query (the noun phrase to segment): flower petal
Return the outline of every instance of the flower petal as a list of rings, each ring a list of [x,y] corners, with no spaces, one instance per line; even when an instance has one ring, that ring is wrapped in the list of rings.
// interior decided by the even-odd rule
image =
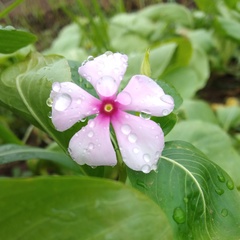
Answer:
[[[99,81],[101,82],[103,77],[110,77],[114,79],[115,83],[114,82],[114,87],[117,86],[116,89],[117,89],[125,73],[127,66],[128,57],[125,55],[118,53],[106,52],[106,53],[97,57],[92,60],[87,62],[81,66],[80,66],[78,71],[80,75],[90,82],[96,90],[97,92],[98,90]],[[101,91],[100,94],[101,96]]]
[[[100,104],[100,101],[81,88],[77,85],[71,82],[66,82],[62,83],[56,82],[52,84],[52,90],[50,96],[53,102],[52,105],[52,121],[54,125],[58,131],[63,131],[69,128],[82,119],[88,116],[98,113]]]
[[[123,94],[129,97],[130,95],[130,100],[127,101],[128,104],[120,102],[124,98],[117,96],[117,101],[123,104],[123,110],[127,110],[141,112],[151,115],[156,116],[165,116],[172,112],[174,108],[174,100],[170,95],[166,95],[161,87],[153,80],[146,76],[142,75],[136,75],[131,78],[128,84],[123,90],[123,91],[119,93],[120,96]]]
[[[113,116],[112,120],[112,124],[116,134],[120,150],[124,161],[129,168],[146,173],[150,172],[152,170],[156,170],[158,160],[162,152],[164,145],[164,136],[161,128],[154,122],[150,120],[146,120],[136,116],[126,113],[119,111],[117,115]]]
[[[111,166],[116,165],[117,161],[115,152],[112,145],[110,138],[110,133],[109,128],[110,122],[109,118],[101,115],[100,115],[93,119],[89,120],[88,124],[72,137],[69,144],[69,152],[72,157],[77,163],[81,165],[86,164],[92,166],[110,165]]]

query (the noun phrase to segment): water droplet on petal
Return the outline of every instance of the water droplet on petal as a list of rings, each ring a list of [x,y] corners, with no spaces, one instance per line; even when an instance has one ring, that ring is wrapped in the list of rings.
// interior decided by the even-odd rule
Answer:
[[[94,59],[94,57],[92,56],[88,56],[87,61],[93,61]]]
[[[63,111],[67,109],[71,104],[72,100],[70,96],[69,95],[64,93],[65,94],[62,94],[58,95],[55,102],[54,107],[57,111]]]
[[[164,117],[165,116],[166,116],[170,113],[169,110],[165,109],[164,109],[162,113]]]
[[[83,66],[89,61],[85,60],[84,60],[81,65],[82,66]]]
[[[228,210],[227,209],[222,209],[221,214],[223,217],[229,216],[228,215]]]
[[[121,130],[123,134],[128,135],[131,131],[131,127],[129,125],[125,124],[123,126],[122,124]]]
[[[48,98],[46,101],[47,106],[52,107],[53,101],[53,99],[52,98]]]
[[[91,131],[88,133],[88,137],[90,138],[93,137],[94,133],[95,132]]]
[[[122,54],[121,59],[123,62],[124,63],[125,63],[129,60],[128,59],[127,55],[123,55]]]
[[[118,87],[118,85],[114,78],[113,78],[110,76],[105,76],[101,78],[100,79],[96,85],[96,89],[99,94],[105,97],[110,97],[114,95],[117,91]]]
[[[132,100],[131,96],[128,92],[124,91],[122,92],[120,92],[117,97],[116,99],[118,103],[119,102],[121,104],[126,106],[127,105],[131,104]]]
[[[134,134],[132,133],[128,135],[128,141],[131,143],[135,143],[137,140],[137,136]]]
[[[173,98],[169,95],[164,95],[160,97],[161,100],[166,103],[173,105],[174,103],[174,102]]]
[[[77,99],[76,103],[79,104],[83,103],[82,102],[82,99],[78,98],[80,99]]]
[[[105,54],[107,56],[113,55],[114,54],[110,51],[106,51]]]
[[[144,154],[143,157],[144,161],[148,163],[149,163],[151,159],[149,154]]]
[[[94,149],[94,144],[93,143],[89,143],[88,148],[90,150]]]
[[[61,84],[58,82],[54,82],[52,86],[52,90],[56,92],[59,92],[61,88]]]
[[[160,152],[158,150],[155,154],[155,159],[158,160],[160,156]]]
[[[93,128],[95,125],[95,123],[93,119],[89,120],[88,124],[90,128]]]
[[[176,223],[181,224],[185,222],[186,220],[186,214],[182,209],[181,207],[177,207],[176,209],[175,207],[173,214],[173,218]]]
[[[157,169],[157,164],[153,164],[151,167],[152,170],[156,171]]]
[[[72,154],[72,150],[69,146],[68,151],[70,155]]]
[[[151,112],[147,110],[143,110],[140,114],[140,117],[146,120],[149,120],[151,117]]]
[[[151,171],[151,167],[148,165],[143,165],[141,169],[143,173],[149,173]]]
[[[139,153],[139,149],[135,147],[134,149],[133,147],[133,151],[136,155],[137,154]]]

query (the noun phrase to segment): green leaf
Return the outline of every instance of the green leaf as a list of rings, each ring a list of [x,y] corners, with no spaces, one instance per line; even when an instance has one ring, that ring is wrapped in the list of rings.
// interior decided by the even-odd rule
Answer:
[[[14,29],[13,27],[6,27],[4,28],[0,28],[0,40],[1,38],[0,45],[0,53],[9,54],[7,53],[12,53],[30,44],[35,42],[37,40],[36,36],[30,33],[23,31]]]
[[[26,240],[55,239],[61,240],[70,239],[93,239],[97,240],[106,239],[137,239],[142,240],[151,239],[155,240],[160,239],[167,240],[172,239],[170,228],[165,216],[159,207],[148,198],[141,193],[131,188],[116,182],[91,178],[79,177],[56,177],[52,178],[48,178],[26,179],[22,180],[16,179],[0,179],[0,209],[1,215],[0,222],[1,226],[0,231],[0,235],[1,239],[22,239]]]
[[[231,139],[227,133],[223,130],[218,125],[208,122],[197,120],[189,120],[187,121],[182,121],[175,125],[174,129],[170,132],[166,138],[168,140],[182,140],[190,142],[208,156],[208,158],[217,164],[225,170],[233,179],[238,186],[240,186],[240,177],[239,173],[240,165],[240,156],[234,148]]]
[[[140,69],[141,74],[145,75],[149,77],[151,77],[151,68],[149,60],[150,50],[148,50],[150,49],[146,50],[141,66],[141,71]]]
[[[203,11],[208,13],[213,14],[217,12],[217,5],[216,3],[220,1],[218,0],[213,1],[205,0],[194,0],[194,1],[199,9]]]
[[[216,109],[216,111],[217,117],[221,125],[225,131],[227,131],[231,128],[238,127],[236,126],[240,125],[240,107],[238,106],[229,106],[225,107],[220,107]]]
[[[0,146],[0,164],[4,164],[16,161],[23,160],[28,160],[33,158],[38,159],[43,159],[52,161],[70,169],[76,172],[81,173],[81,170],[78,164],[76,163],[69,157],[65,154],[60,152],[56,152],[51,150],[38,148],[34,147],[25,146],[21,146],[12,144],[8,144]]]
[[[236,240],[240,237],[240,212],[239,205],[240,197],[231,179],[222,169],[212,162],[203,154],[189,143],[179,141],[167,142],[156,172],[153,171],[148,174],[133,171],[128,168],[129,178],[132,185],[153,199],[165,212],[175,232],[175,239],[195,239],[210,240],[214,239],[229,240],[227,239]]]
[[[232,19],[228,19],[221,17],[217,17],[216,21],[217,29],[218,30],[220,30],[223,34],[232,39],[238,42],[239,44],[240,40],[240,33],[239,31],[240,27],[240,23]]]

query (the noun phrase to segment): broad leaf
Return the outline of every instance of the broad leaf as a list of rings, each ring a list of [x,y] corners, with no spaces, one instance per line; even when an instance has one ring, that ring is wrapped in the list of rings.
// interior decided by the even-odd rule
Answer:
[[[186,120],[188,121],[183,121],[175,125],[174,129],[169,133],[166,139],[169,140],[181,140],[185,141],[190,142],[208,156],[209,160],[210,159],[224,169],[234,180],[238,187],[240,184],[240,177],[239,173],[240,165],[240,156],[234,148],[231,139],[225,131],[221,129],[218,125],[208,122],[197,120]]]
[[[12,162],[20,160],[26,160],[34,158],[41,159],[49,160],[55,162],[76,172],[81,173],[81,170],[78,164],[76,163],[69,157],[65,154],[60,152],[56,152],[51,150],[27,146],[23,146],[11,144],[8,144],[0,146],[0,164],[3,164]]]
[[[129,178],[133,186],[143,192],[154,200],[165,212],[174,230],[176,239],[180,239],[189,240],[187,239],[206,240],[218,239],[225,240],[237,240],[240,235],[240,212],[239,205],[240,197],[231,179],[222,169],[212,162],[203,154],[189,143],[178,141],[167,142],[163,154],[159,162],[157,171],[146,174],[140,172],[136,172],[129,169]]]
[[[8,26],[10,27],[1,28],[0,26],[0,40],[1,38],[0,45],[0,53],[9,54],[7,53],[12,53],[36,41],[37,40],[36,36],[30,33],[24,31],[13,29],[15,28]]]
[[[97,240],[116,239],[136,239],[143,240],[150,239],[155,240],[159,239],[168,240],[172,239],[170,227],[165,216],[159,207],[147,197],[131,188],[116,182],[91,178],[63,177],[56,177],[52,178],[45,178],[18,180],[19,179],[0,179],[0,226],[0,239],[36,240],[44,239],[48,240],[53,239],[63,240],[68,239],[93,239]]]

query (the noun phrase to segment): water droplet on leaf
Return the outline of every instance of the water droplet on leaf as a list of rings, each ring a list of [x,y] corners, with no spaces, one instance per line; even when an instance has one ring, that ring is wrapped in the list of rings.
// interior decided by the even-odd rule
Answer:
[[[52,98],[48,98],[46,102],[47,106],[52,107],[53,101],[53,99]]]
[[[217,176],[219,181],[221,182],[225,182],[225,177],[223,175],[219,175]]]
[[[123,126],[122,124],[121,131],[122,133],[126,135],[128,135],[131,131],[131,127],[129,125],[125,124]]]
[[[226,183],[226,187],[227,186],[229,190],[233,190],[234,188],[234,184],[232,180],[228,180]]]
[[[224,192],[224,190],[222,189],[215,189],[215,191],[218,195],[222,195]]]
[[[172,216],[175,222],[179,224],[181,224],[185,222],[186,220],[186,214],[181,207],[178,207],[174,209],[173,216]]]
[[[222,209],[221,214],[223,217],[229,216],[228,215],[228,210],[227,209]]]
[[[55,100],[54,108],[58,111],[63,111],[67,109],[71,104],[72,100],[70,96],[69,95],[64,93],[65,94],[61,94],[56,97],[56,102]]]

